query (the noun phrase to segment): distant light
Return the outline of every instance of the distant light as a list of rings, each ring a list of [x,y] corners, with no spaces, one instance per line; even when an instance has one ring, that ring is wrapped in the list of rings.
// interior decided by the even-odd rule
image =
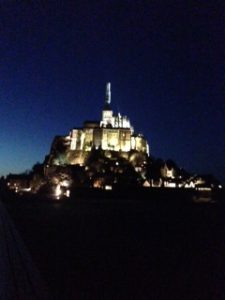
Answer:
[[[71,183],[67,180],[63,180],[61,183],[61,186],[68,187],[70,184]]]
[[[195,188],[195,183],[194,185],[193,181],[190,182],[185,184],[184,187],[185,188]]]
[[[58,200],[59,198],[60,197],[62,193],[60,184],[59,183],[56,187],[55,191],[55,195]]]
[[[222,189],[222,185],[219,185],[218,188],[221,189]]]
[[[176,183],[172,182],[165,182],[165,186],[171,188],[175,188],[176,187]]]
[[[197,187],[197,190],[202,191],[211,191],[212,189],[208,187]]]
[[[112,190],[112,186],[110,185],[106,185],[105,188],[105,190]]]
[[[31,187],[27,188],[21,188],[20,190],[23,192],[30,192],[31,191]]]

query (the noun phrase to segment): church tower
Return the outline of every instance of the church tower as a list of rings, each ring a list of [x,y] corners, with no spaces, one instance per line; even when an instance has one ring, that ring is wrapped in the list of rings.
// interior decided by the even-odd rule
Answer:
[[[113,128],[113,112],[110,105],[111,103],[111,84],[109,81],[106,85],[105,103],[104,106],[102,113],[102,116],[101,127],[105,127],[112,126]]]
[[[106,92],[105,103],[105,107],[106,105],[109,109],[110,108],[111,98],[111,84],[109,81],[106,85]]]

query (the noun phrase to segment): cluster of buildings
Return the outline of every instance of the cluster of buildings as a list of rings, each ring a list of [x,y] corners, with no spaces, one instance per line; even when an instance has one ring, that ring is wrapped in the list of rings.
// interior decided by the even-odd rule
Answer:
[[[104,151],[120,152],[124,157],[128,157],[131,151],[143,153],[149,157],[149,146],[147,141],[142,134],[135,133],[130,121],[127,116],[124,116],[119,113],[115,115],[111,107],[111,84],[107,83],[106,88],[105,103],[102,112],[102,117],[100,121],[85,121],[82,128],[73,128],[68,135],[56,137],[52,145],[50,155],[47,162],[48,166],[65,164],[74,165],[85,165],[89,153],[94,149],[100,149]],[[63,158],[59,150],[59,149],[63,149]]]
[[[105,101],[100,121],[85,121],[82,127],[74,128],[66,136],[56,136],[52,144],[50,152],[43,163],[30,174],[23,175],[10,175],[7,179],[7,184],[10,189],[16,192],[27,191],[38,191],[40,187],[48,185],[53,185],[57,195],[60,195],[61,191],[65,189],[67,196],[69,186],[77,182],[82,186],[95,188],[112,189],[114,185],[123,184],[135,184],[146,187],[181,188],[191,188],[210,189],[214,187],[214,183],[206,180],[200,176],[183,174],[174,164],[161,161],[159,165],[153,163],[150,157],[149,144],[143,135],[135,132],[128,117],[119,113],[115,114],[112,109],[111,104],[111,83],[106,83]]]
[[[111,107],[111,84],[107,83],[106,87],[106,91],[105,104],[102,113],[102,117],[100,121],[85,121],[83,128],[78,128],[72,129],[68,138],[70,142],[70,150],[75,151],[77,150],[90,151],[93,147],[97,149],[101,148],[103,150],[117,151],[128,152],[134,150],[145,153],[149,156],[149,148],[148,144],[146,140],[142,135],[133,133],[135,132],[127,116],[123,116],[119,113],[115,115]]]

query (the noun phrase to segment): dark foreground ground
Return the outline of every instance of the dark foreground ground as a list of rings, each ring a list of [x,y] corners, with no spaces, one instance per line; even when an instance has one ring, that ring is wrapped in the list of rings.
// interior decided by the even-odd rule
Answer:
[[[19,200],[5,203],[7,209],[26,245],[48,289],[52,299],[104,299],[111,300],[154,299],[192,300],[213,299],[217,300],[225,298],[225,252],[224,241],[225,235],[224,226],[225,214],[223,206],[215,203],[201,204],[192,204],[181,199],[151,199],[150,195],[140,198],[138,194],[124,200],[116,199],[81,199],[74,197],[72,201],[53,203],[42,200],[38,201]]]

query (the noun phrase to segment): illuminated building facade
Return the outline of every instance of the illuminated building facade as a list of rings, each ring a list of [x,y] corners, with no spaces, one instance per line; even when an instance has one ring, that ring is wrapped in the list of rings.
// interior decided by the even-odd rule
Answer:
[[[69,136],[70,144],[70,150],[79,150],[90,151],[93,147],[97,149],[100,148],[103,150],[117,151],[128,152],[132,150],[145,153],[149,156],[149,148],[148,144],[146,140],[143,136],[139,134],[135,134],[133,129],[127,116],[123,116],[119,113],[115,116],[111,108],[111,88],[110,83],[107,83],[106,88],[106,95],[105,104],[102,113],[102,118],[100,122],[90,121],[85,121],[83,128],[78,128],[72,129]]]
[[[85,121],[82,128],[73,128],[67,136],[59,136],[54,139],[49,157],[47,161],[47,165],[85,165],[89,155],[93,149],[101,149],[107,154],[117,154],[129,160],[130,156],[134,152],[138,155],[143,157],[143,162],[149,154],[149,147],[146,139],[140,134],[136,134],[127,116],[123,116],[119,113],[115,115],[111,107],[111,87],[110,83],[107,83],[106,88],[106,93],[104,106],[102,112],[102,117],[100,121]]]

